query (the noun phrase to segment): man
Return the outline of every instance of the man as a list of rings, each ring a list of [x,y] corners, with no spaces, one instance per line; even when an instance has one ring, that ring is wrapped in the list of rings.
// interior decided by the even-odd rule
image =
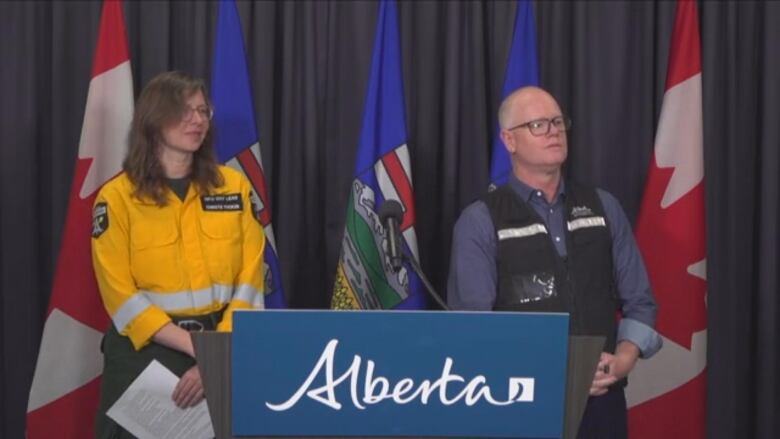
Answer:
[[[567,130],[571,125],[552,95],[537,87],[523,87],[513,92],[503,101],[499,110],[500,135],[511,157],[513,176],[508,184],[498,188],[465,209],[455,225],[448,288],[448,302],[452,309],[471,310],[553,311],[570,313],[570,333],[577,335],[604,335],[607,340],[591,385],[588,403],[578,434],[579,438],[625,438],[627,434],[625,380],[639,357],[650,357],[660,349],[662,340],[654,329],[656,308],[644,266],[626,217],[616,199],[605,191],[578,185],[562,179],[562,166],[567,157]],[[621,311],[622,319],[616,324],[616,309]]]

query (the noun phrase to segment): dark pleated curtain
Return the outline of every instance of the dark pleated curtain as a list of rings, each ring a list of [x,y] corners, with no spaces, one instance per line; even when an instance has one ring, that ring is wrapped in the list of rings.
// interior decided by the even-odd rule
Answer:
[[[777,2],[700,2],[702,28],[709,293],[708,436],[712,438],[779,438],[778,414],[780,410],[778,253],[780,69],[780,6]],[[340,245],[370,63],[377,7],[375,2],[331,1],[240,2],[239,6],[246,43],[263,158],[271,191],[274,224],[285,288],[292,308],[327,308]],[[78,145],[101,5],[95,1],[45,2],[0,2],[0,310],[0,437],[23,437],[26,402],[49,296]],[[402,2],[398,3],[408,132],[417,210],[417,228],[422,266],[444,295],[452,227],[462,207],[481,196],[487,184],[490,148],[516,6],[512,1]],[[633,221],[637,216],[663,92],[674,2],[570,2],[546,1],[535,4],[542,85],[554,93],[574,122],[567,176],[605,188],[617,196]],[[124,4],[136,94],[151,77],[164,70],[181,69],[209,79],[217,4],[210,2],[141,1]]]
[[[780,2],[715,3],[702,8],[705,169],[707,178],[708,262],[708,311],[709,315],[708,354],[708,423],[712,437],[746,437],[765,438],[780,437],[780,284],[778,276],[778,251],[780,247],[780,180],[777,173],[780,168],[780,62]]]

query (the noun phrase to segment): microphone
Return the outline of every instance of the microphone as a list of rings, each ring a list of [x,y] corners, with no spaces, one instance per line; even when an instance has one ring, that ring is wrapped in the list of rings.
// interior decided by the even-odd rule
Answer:
[[[391,266],[395,272],[399,271],[402,265],[404,257],[407,260],[429,294],[437,303],[442,310],[450,310],[425,275],[416,259],[405,254],[402,247],[399,231],[399,226],[402,222],[403,213],[403,209],[400,203],[395,200],[386,200],[379,209],[378,213],[380,220],[384,227],[387,241],[387,253],[390,260]]]
[[[387,242],[387,254],[389,258],[391,266],[394,272],[398,272],[402,268],[403,254],[402,245],[399,232],[399,226],[402,221],[403,213],[403,209],[400,203],[395,200],[386,200],[379,209],[378,214],[381,222],[385,230],[385,234]]]

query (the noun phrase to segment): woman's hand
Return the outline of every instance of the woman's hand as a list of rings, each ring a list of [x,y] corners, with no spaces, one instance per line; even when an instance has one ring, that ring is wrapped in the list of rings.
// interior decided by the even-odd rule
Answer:
[[[172,399],[179,408],[185,409],[196,405],[204,399],[204,391],[202,381],[198,367],[195,365],[183,374],[176,386],[172,395]]]

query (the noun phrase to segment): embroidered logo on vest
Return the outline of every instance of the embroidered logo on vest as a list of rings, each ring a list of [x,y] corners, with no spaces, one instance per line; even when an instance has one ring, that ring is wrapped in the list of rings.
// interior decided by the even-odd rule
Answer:
[[[574,208],[573,206],[571,213],[571,217],[575,218],[580,217],[593,216],[594,214],[592,210],[589,207],[585,206],[575,206]]]

